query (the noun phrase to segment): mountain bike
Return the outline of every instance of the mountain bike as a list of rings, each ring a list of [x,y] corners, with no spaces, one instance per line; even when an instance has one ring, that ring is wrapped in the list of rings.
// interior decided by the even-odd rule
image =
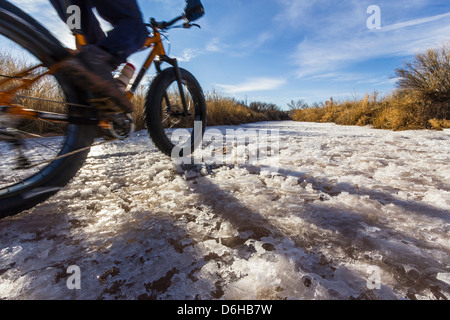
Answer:
[[[134,120],[130,115],[104,111],[99,107],[108,101],[101,101],[78,85],[60,70],[64,60],[73,55],[75,51],[65,47],[44,27],[23,11],[5,0],[0,0],[0,48],[8,50],[0,53],[0,219],[31,208],[58,192],[74,177],[85,161],[92,145],[100,141],[107,142],[111,139],[126,139],[134,132]],[[145,102],[145,122],[151,139],[161,152],[169,156],[189,156],[201,142],[206,126],[206,102],[200,85],[192,74],[178,66],[177,60],[167,55],[162,41],[165,32],[174,27],[190,28],[195,26],[182,15],[168,22],[158,22],[152,18],[148,24],[149,35],[143,49],[149,49],[149,54],[142,67],[128,87],[126,94],[130,100],[134,96],[151,65],[155,66],[156,74],[147,91]],[[188,133],[184,140],[171,141],[173,129],[185,128]],[[87,44],[83,35],[73,32],[78,50]],[[101,140],[106,135],[107,139]]]

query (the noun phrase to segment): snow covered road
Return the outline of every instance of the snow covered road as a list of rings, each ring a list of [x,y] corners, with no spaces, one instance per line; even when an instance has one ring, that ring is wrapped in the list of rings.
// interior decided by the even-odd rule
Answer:
[[[274,169],[272,158],[255,165],[181,166],[158,153],[145,132],[136,133],[127,143],[115,142],[93,148],[85,166],[68,186],[51,199],[31,210],[0,221],[0,299],[450,299],[450,131],[417,131],[395,132],[325,124],[286,122],[268,122],[239,126],[245,130],[279,130],[279,151],[278,168]],[[80,277],[73,282],[67,268],[77,265]],[[80,285],[80,290],[67,288],[68,280]],[[215,127],[220,130],[237,127]]]

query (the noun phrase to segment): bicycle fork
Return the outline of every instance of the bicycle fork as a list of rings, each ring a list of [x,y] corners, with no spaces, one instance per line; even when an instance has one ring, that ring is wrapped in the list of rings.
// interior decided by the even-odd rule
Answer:
[[[176,58],[168,58],[170,57],[164,55],[160,57],[160,62],[155,64],[157,72],[160,73],[161,71],[160,66],[161,62],[165,62],[172,66],[174,69],[175,75],[177,82],[179,92],[181,101],[183,106],[183,110],[182,114],[178,114],[181,116],[189,116],[191,115],[188,109],[188,105],[187,102],[183,88],[183,84],[180,69]],[[164,100],[166,101],[166,105],[170,108],[170,101],[166,91],[164,94]]]

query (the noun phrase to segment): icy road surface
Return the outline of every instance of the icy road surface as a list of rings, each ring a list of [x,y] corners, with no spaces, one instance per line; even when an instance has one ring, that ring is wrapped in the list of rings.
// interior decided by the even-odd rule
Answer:
[[[229,165],[206,167],[182,167],[158,153],[145,132],[138,133],[126,143],[116,142],[94,147],[85,165],[70,185],[48,201],[31,210],[0,221],[0,298],[6,299],[450,299],[450,132],[415,131],[395,132],[333,125],[287,122],[269,122],[240,126],[245,129],[279,129],[279,168],[274,170],[270,158],[257,165]],[[77,266],[80,272],[78,282],[67,272],[69,266]],[[68,289],[67,281],[80,285],[81,289]]]

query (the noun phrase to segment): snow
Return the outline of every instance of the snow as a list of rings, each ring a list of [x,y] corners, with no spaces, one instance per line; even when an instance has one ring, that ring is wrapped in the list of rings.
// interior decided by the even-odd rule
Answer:
[[[280,155],[265,158],[257,163],[206,163],[195,165],[182,165],[158,152],[145,132],[139,132],[125,142],[113,142],[93,148],[85,165],[70,184],[49,200],[33,209],[0,221],[0,298],[5,299],[417,299],[450,299],[450,163],[450,131],[415,131],[395,132],[337,125],[289,122],[267,122],[231,127],[214,127],[224,133],[228,130],[278,130],[271,153]],[[68,267],[79,266],[81,290],[67,288]]]

